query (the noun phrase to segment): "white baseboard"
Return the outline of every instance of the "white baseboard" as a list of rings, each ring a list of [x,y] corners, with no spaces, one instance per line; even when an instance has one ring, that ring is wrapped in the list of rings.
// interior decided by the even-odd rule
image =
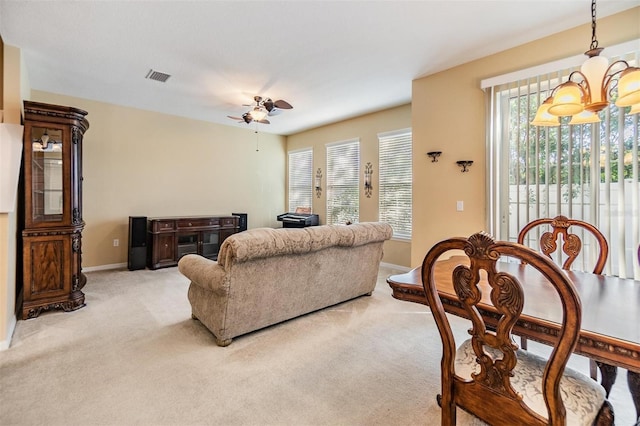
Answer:
[[[127,263],[118,263],[116,264],[111,264],[103,265],[88,267],[84,267],[82,268],[83,272],[88,272],[105,270],[118,269],[122,268],[127,267]]]
[[[7,328],[7,332],[6,339],[1,341],[0,342],[0,351],[2,351],[7,350],[10,346],[12,337],[17,323],[16,317],[17,316],[13,315],[10,320],[10,322]]]
[[[380,265],[382,267],[390,268],[392,269],[396,269],[405,272],[409,272],[412,268],[407,267],[399,265],[392,264],[381,262]]]

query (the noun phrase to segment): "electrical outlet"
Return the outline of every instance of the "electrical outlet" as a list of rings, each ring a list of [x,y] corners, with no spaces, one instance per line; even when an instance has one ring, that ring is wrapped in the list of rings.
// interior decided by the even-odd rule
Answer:
[[[118,247],[119,245],[119,239],[114,239],[113,241],[113,245],[114,247]]]
[[[463,211],[464,209],[464,205],[463,201],[457,201],[456,207],[457,211]]]

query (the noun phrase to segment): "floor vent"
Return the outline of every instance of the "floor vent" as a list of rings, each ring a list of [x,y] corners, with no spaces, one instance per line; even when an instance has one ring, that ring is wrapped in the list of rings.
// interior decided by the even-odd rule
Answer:
[[[150,69],[145,78],[165,83],[171,75],[153,70],[154,69]]]

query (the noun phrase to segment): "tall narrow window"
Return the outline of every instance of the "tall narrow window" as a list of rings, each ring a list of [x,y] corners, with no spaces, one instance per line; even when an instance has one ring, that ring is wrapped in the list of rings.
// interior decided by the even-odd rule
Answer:
[[[392,225],[394,238],[411,239],[412,223],[412,134],[410,129],[378,134],[379,144],[379,220]]]
[[[351,140],[327,145],[326,149],[327,165],[327,177],[326,181],[327,189],[327,224],[336,224],[355,223],[359,221],[359,183],[360,155],[359,140]]]
[[[600,123],[570,125],[567,118],[562,118],[558,127],[539,127],[530,125],[538,106],[549,96],[550,90],[566,78],[575,67],[533,77],[525,76],[509,83],[497,84],[491,87],[491,137],[491,204],[492,232],[499,238],[514,241],[522,227],[533,219],[561,215],[591,223],[605,235],[611,249],[603,274],[640,279],[640,267],[637,260],[637,253],[640,242],[640,157],[639,114],[629,115],[629,107],[619,108],[612,104],[598,114]],[[578,233],[585,246],[572,268],[587,270],[593,267],[596,245],[589,242],[589,237]],[[638,51],[621,57],[634,65],[638,63]],[[535,236],[527,244],[535,247],[540,237]]]
[[[288,204],[289,212],[295,212],[297,207],[312,207],[313,186],[312,182],[313,176],[313,152],[311,148],[288,152]]]

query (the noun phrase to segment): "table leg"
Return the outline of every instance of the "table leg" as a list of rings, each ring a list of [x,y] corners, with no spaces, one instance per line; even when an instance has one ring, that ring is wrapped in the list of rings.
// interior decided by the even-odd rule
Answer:
[[[603,363],[599,361],[595,363],[597,364],[600,370],[602,379],[600,384],[605,388],[607,399],[611,389],[616,380],[617,374],[617,367]]]
[[[637,418],[636,426],[640,425],[640,373],[629,371],[627,373],[627,378],[628,386],[635,406]]]

